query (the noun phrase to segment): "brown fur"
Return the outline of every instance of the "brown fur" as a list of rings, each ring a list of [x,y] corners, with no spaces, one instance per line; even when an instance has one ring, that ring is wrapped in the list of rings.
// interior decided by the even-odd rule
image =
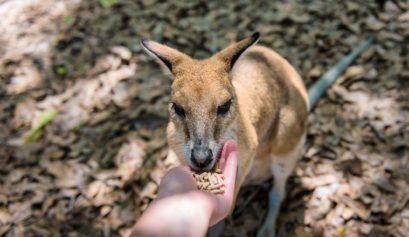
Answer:
[[[210,140],[214,140],[219,146],[229,139],[236,139],[238,150],[238,175],[236,181],[236,194],[245,181],[250,182],[259,182],[271,176],[271,163],[276,159],[286,159],[287,155],[292,153],[305,135],[305,126],[308,110],[308,99],[305,87],[300,77],[289,63],[275,52],[267,48],[259,46],[251,47],[236,61],[240,54],[255,42],[254,37],[241,41],[223,50],[209,59],[203,60],[195,60],[175,50],[156,43],[145,43],[145,47],[150,51],[167,59],[174,77],[172,88],[171,101],[184,108],[187,117],[183,120],[179,119],[170,105],[170,120],[167,130],[168,141],[171,150],[185,163],[189,160],[186,144],[193,143],[200,137]],[[216,115],[217,108],[231,97],[233,101],[229,114],[224,117]]]

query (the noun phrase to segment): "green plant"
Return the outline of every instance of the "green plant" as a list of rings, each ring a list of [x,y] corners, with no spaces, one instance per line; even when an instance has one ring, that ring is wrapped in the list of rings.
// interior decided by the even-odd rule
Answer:
[[[42,115],[38,124],[27,132],[25,136],[25,140],[28,142],[36,142],[41,136],[43,132],[44,127],[49,123],[57,116],[59,111],[55,109],[46,112]]]
[[[107,9],[111,7],[117,3],[119,1],[117,0],[99,0],[100,3],[103,8]]]

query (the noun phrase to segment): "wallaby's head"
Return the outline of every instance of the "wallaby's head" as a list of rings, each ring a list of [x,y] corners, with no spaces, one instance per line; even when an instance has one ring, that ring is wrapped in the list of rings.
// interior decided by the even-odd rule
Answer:
[[[180,147],[171,147],[176,150],[182,151],[184,161],[189,164],[191,168],[201,171],[211,170],[214,166],[216,162],[223,143],[231,137],[231,131],[234,127],[238,112],[236,97],[231,78],[230,73],[235,63],[243,52],[258,41],[259,33],[255,33],[250,37],[242,40],[228,47],[209,58],[204,60],[196,60],[170,47],[145,39],[142,40],[142,44],[146,51],[153,55],[171,71],[173,78],[169,108],[171,126],[176,130],[178,135],[174,138],[179,140],[173,143]]]

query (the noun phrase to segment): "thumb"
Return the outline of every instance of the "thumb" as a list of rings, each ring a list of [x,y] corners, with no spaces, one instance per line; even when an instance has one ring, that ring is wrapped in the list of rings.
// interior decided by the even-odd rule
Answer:
[[[232,140],[228,140],[223,146],[220,158],[219,164],[219,168],[221,169],[224,176],[225,192],[221,195],[211,195],[216,204],[212,217],[210,221],[210,225],[214,225],[229,214],[233,206],[235,186],[236,175],[237,171],[237,160],[236,143]]]
[[[224,176],[225,189],[225,193],[226,197],[233,199],[237,169],[237,157],[236,142],[233,140],[229,140],[224,144],[221,157],[220,166]]]

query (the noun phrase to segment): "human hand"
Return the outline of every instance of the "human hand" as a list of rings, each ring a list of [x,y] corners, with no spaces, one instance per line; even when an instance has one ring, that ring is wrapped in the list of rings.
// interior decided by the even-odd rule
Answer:
[[[223,146],[219,162],[219,168],[221,169],[224,176],[225,192],[217,195],[210,193],[199,191],[196,184],[189,167],[185,166],[176,167],[172,169],[165,175],[159,188],[157,200],[175,195],[179,195],[184,193],[190,195],[195,196],[195,199],[201,199],[210,204],[212,211],[209,224],[211,226],[217,223],[228,215],[234,204],[234,195],[237,164],[236,143],[232,140],[228,140]]]
[[[219,162],[219,167],[224,175],[225,191],[223,194],[215,194],[199,191],[189,167],[185,166],[177,167],[170,170],[162,180],[157,197],[149,206],[134,226],[131,236],[204,236],[209,226],[216,224],[228,215],[233,207],[235,184],[237,165],[236,143],[230,139],[223,146]]]

